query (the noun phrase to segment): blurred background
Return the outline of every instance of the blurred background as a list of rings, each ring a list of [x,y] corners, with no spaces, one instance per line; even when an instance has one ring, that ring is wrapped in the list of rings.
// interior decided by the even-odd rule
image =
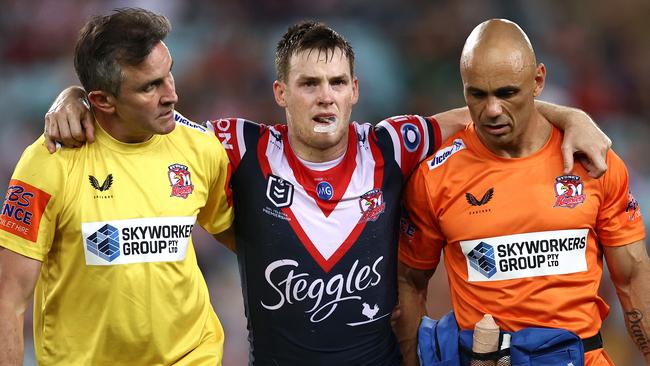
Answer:
[[[125,6],[144,7],[169,16],[174,28],[166,41],[175,60],[174,71],[180,100],[177,107],[185,116],[198,121],[220,117],[242,117],[263,123],[278,123],[284,120],[283,110],[276,106],[272,94],[272,83],[275,77],[273,60],[275,43],[291,23],[307,18],[325,21],[351,42],[357,54],[356,72],[360,82],[360,100],[351,117],[359,122],[376,122],[388,116],[407,113],[428,115],[464,104],[458,66],[458,60],[464,40],[474,26],[488,18],[503,17],[519,23],[529,36],[537,53],[538,62],[545,62],[548,72],[546,87],[540,99],[578,107],[588,111],[614,141],[614,148],[625,160],[630,171],[632,191],[646,212],[650,206],[650,164],[645,160],[650,154],[650,35],[650,1],[644,0],[598,1],[417,0],[413,1],[328,0],[312,1],[284,0],[159,1],[151,0],[0,0],[0,109],[2,113],[0,141],[0,185],[5,186],[22,151],[42,133],[44,115],[58,92],[68,85],[78,83],[72,64],[74,44],[79,29],[89,16]],[[201,266],[211,291],[212,300],[226,331],[224,365],[245,365],[247,361],[246,331],[239,277],[235,257],[203,232],[197,230],[195,240]],[[625,330],[619,305],[609,279],[604,279],[601,291],[613,309],[604,327],[605,347],[619,365],[641,365],[642,361]],[[431,315],[438,317],[450,308],[442,265],[429,288],[436,302],[430,302]],[[34,365],[30,314],[26,327],[27,341],[25,365]]]

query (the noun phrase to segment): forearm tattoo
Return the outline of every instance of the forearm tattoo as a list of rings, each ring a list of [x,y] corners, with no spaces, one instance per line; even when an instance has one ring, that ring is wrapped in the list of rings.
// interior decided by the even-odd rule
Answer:
[[[633,309],[630,311],[625,312],[625,319],[629,332],[638,348],[640,349],[644,356],[650,355],[650,340],[647,335],[645,330],[643,322],[644,314],[638,309]]]

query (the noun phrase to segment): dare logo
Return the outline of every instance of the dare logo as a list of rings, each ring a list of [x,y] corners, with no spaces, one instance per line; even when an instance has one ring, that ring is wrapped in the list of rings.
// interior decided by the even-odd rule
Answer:
[[[33,242],[37,242],[40,221],[51,196],[47,193],[35,187],[16,179],[11,179],[0,213],[0,229],[8,232]]]

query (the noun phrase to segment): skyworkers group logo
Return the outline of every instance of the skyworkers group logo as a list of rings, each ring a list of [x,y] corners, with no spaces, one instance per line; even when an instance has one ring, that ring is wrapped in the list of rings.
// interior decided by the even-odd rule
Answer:
[[[510,279],[573,273],[587,270],[586,252],[587,246],[588,229],[565,230],[522,233],[518,234],[462,241],[459,243],[463,254],[466,258],[468,279],[469,282],[506,280]]]
[[[92,253],[109,262],[111,262],[120,255],[120,246],[118,229],[110,225],[106,224],[101,228],[86,239],[86,248]]]
[[[496,272],[496,264],[494,254],[494,248],[490,245],[484,242],[481,242],[469,253],[468,258],[470,266],[488,278],[492,277]]]

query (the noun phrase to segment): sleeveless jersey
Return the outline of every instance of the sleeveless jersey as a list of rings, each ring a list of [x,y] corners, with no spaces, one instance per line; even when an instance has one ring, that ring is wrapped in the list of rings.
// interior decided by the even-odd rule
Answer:
[[[207,287],[198,267],[190,235],[196,220],[210,233],[222,232],[232,224],[232,210],[228,205],[225,192],[229,159],[212,134],[176,114],[176,129],[167,135],[155,135],[145,143],[127,144],[115,140],[96,124],[96,142],[77,149],[63,149],[52,155],[45,149],[43,136],[26,149],[15,170],[0,214],[0,246],[43,262],[34,297],[34,319],[35,349],[39,365],[220,365],[223,346],[223,329],[210,303]]]
[[[421,164],[413,175],[405,191],[406,214],[400,241],[400,260],[413,268],[425,270],[436,268],[444,248],[445,264],[449,278],[453,307],[461,329],[473,329],[475,323],[486,314],[492,314],[501,328],[508,331],[516,331],[526,327],[548,327],[569,329],[584,339],[596,334],[610,307],[597,295],[603,269],[602,246],[620,246],[644,239],[645,234],[638,204],[629,190],[627,170],[618,156],[611,150],[607,156],[608,171],[599,179],[592,179],[581,165],[575,165],[573,174],[564,176],[561,152],[561,132],[553,127],[549,141],[536,153],[524,158],[509,159],[496,156],[486,148],[471,125],[466,129],[451,137],[435,155]],[[587,355],[587,365],[608,364],[605,356],[596,361],[598,350]]]
[[[240,119],[226,119],[210,122],[225,147],[233,166],[231,182],[235,212],[236,247],[241,275],[250,342],[250,363],[256,365],[397,365],[401,356],[390,326],[390,315],[396,303],[396,262],[401,189],[406,178],[419,162],[440,144],[440,130],[434,119],[415,116],[402,116],[381,121],[376,129],[369,124],[350,123],[348,145],[343,159],[335,166],[323,171],[312,170],[302,164],[289,146],[286,125],[264,126]]]

